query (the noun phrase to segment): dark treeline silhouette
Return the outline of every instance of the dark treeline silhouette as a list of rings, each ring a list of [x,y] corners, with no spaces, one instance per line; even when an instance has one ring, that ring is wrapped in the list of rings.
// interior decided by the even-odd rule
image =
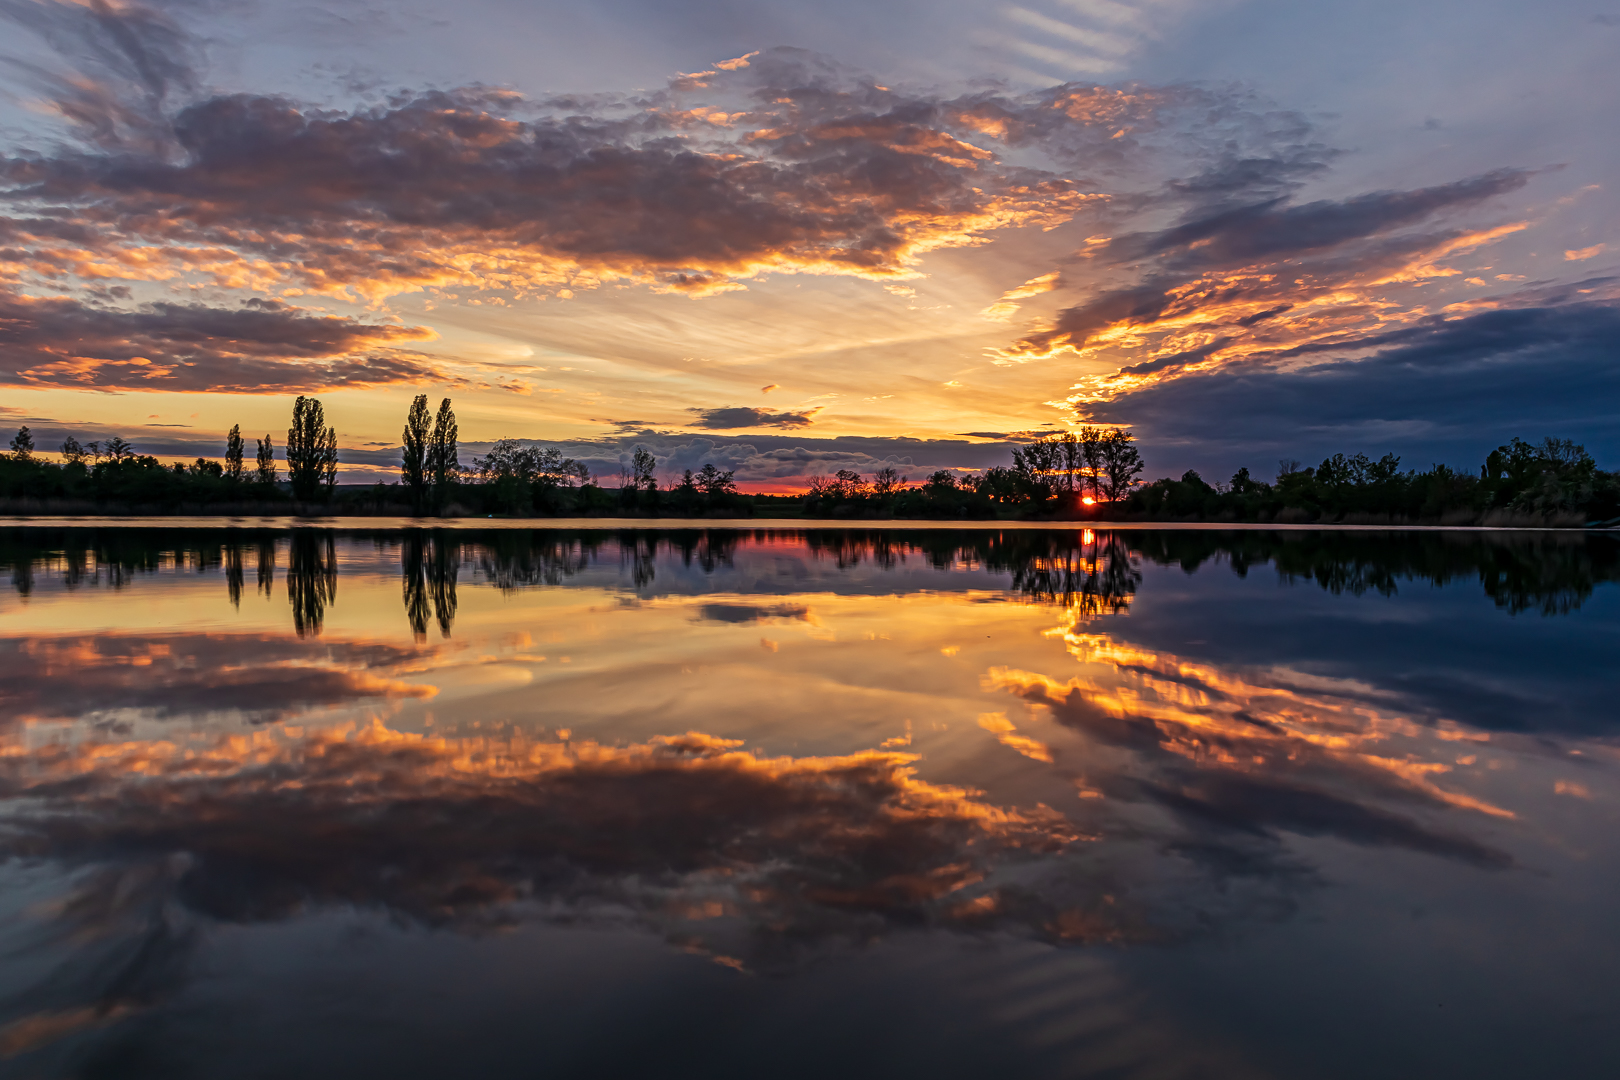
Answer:
[[[1094,507],[1121,499],[1129,492],[1144,467],[1133,436],[1126,430],[1084,426],[1077,432],[1048,435],[1014,449],[1011,466],[995,466],[980,474],[938,470],[914,486],[891,465],[880,469],[868,480],[850,469],[812,480],[802,508],[809,517],[880,518],[982,519],[1003,517],[1068,518],[1096,517]]]
[[[231,603],[242,604],[251,571],[256,593],[271,599],[280,563],[295,633],[318,636],[337,597],[340,542],[369,543],[400,560],[404,620],[419,643],[436,623],[440,637],[452,636],[462,578],[505,591],[559,585],[592,570],[641,592],[655,587],[661,567],[695,568],[708,576],[732,568],[746,547],[766,545],[853,572],[864,565],[887,571],[912,562],[939,570],[980,570],[1005,577],[1008,591],[1030,602],[1062,605],[1092,615],[1124,611],[1141,587],[1143,563],[1193,570],[1221,562],[1241,577],[1268,567],[1286,584],[1316,586],[1331,593],[1398,593],[1404,584],[1440,585],[1473,583],[1507,613],[1567,614],[1581,607],[1600,584],[1620,582],[1620,536],[1604,533],[1187,530],[863,529],[482,530],[478,529],[341,530],[48,528],[20,527],[0,530],[0,569],[25,598],[46,578],[69,589],[124,586],[137,576],[166,572],[221,574]]]
[[[1372,524],[1394,523],[1607,526],[1620,525],[1620,474],[1600,471],[1590,453],[1570,440],[1549,438],[1535,445],[1517,437],[1489,454],[1477,475],[1437,464],[1427,471],[1401,470],[1399,457],[1389,454],[1375,461],[1362,454],[1335,454],[1311,468],[1290,460],[1280,461],[1276,481],[1270,484],[1253,479],[1245,467],[1226,483],[1213,486],[1191,470],[1177,480],[1166,478],[1138,487],[1120,504],[1121,519]]]
[[[270,436],[258,441],[257,468],[249,472],[239,425],[227,434],[224,464],[204,458],[165,465],[119,438],[82,445],[70,436],[62,445],[60,464],[39,459],[29,428],[20,428],[0,462],[0,510],[42,512],[415,514],[421,516],[749,517],[762,511],[841,519],[999,519],[1367,524],[1515,525],[1607,527],[1620,525],[1620,474],[1601,471],[1582,445],[1550,437],[1535,445],[1516,437],[1489,454],[1477,475],[1439,464],[1424,472],[1401,470],[1399,456],[1333,455],[1312,468],[1284,459],[1272,484],[1241,468],[1227,483],[1210,484],[1196,472],[1140,484],[1144,462],[1129,431],[1091,426],[1040,438],[1014,449],[1011,464],[972,474],[938,469],[915,485],[890,464],[867,476],[849,469],[812,478],[803,497],[740,494],[733,472],[708,462],[660,488],[657,458],[642,445],[621,465],[617,488],[604,488],[584,463],[565,456],[560,448],[502,438],[465,468],[458,455],[459,430],[451,399],[445,397],[431,417],[426,394],[414,398],[402,431],[400,482],[337,490],[337,438],[318,399],[297,397],[286,443],[287,483],[280,482]]]
[[[41,459],[28,427],[21,428],[10,442],[10,453],[0,455],[0,511],[79,513],[281,513],[330,508],[335,498],[338,461],[336,429],[327,424],[321,401],[300,395],[295,402],[285,445],[286,483],[281,478],[270,434],[257,441],[254,469],[246,467],[246,441],[238,424],[225,437],[223,462],[201,457],[189,463],[181,461],[162,462],[154,455],[144,454],[120,436],[83,443],[71,435],[60,445],[60,462]]]

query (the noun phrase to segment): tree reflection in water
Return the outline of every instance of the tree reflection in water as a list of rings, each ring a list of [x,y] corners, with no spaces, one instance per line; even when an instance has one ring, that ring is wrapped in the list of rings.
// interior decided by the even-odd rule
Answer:
[[[301,637],[320,634],[328,605],[335,602],[338,574],[334,532],[330,530],[298,529],[293,531],[289,546],[289,565],[287,575],[287,588],[292,609],[295,631]]]
[[[272,594],[276,561],[276,542],[273,534],[261,537],[257,544],[257,589],[268,599]]]
[[[414,638],[419,643],[425,641],[430,606],[442,638],[450,637],[457,607],[457,580],[462,559],[462,546],[451,529],[416,530],[408,530],[401,546],[401,557],[404,605]]]
[[[447,635],[455,618],[457,577],[464,561],[500,591],[558,585],[588,570],[618,568],[631,589],[643,592],[655,583],[661,557],[711,576],[733,568],[740,553],[761,546],[847,571],[866,565],[887,571],[913,560],[939,570],[982,570],[1009,576],[1009,590],[1029,600],[1101,613],[1123,611],[1140,587],[1142,563],[1195,569],[1224,561],[1239,577],[1269,565],[1286,584],[1314,584],[1328,592],[1397,594],[1403,583],[1451,584],[1471,581],[1508,613],[1568,614],[1582,607],[1598,584],[1620,580],[1620,535],[1590,532],[1364,531],[977,529],[758,529],[449,530],[343,531],[342,537],[401,547],[404,604],[414,633],[423,634],[431,617]],[[278,542],[288,535],[289,585],[297,632],[317,634],[336,587],[335,530],[52,528],[20,527],[0,530],[0,561],[18,594],[27,596],[44,577],[71,589],[87,586],[123,587],[139,576],[175,569],[223,573],[228,594],[235,603],[245,585],[247,555],[257,551],[257,588],[268,597],[275,578]]]

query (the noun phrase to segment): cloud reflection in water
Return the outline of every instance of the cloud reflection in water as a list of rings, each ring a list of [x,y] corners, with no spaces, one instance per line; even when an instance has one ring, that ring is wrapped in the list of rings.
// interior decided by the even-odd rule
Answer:
[[[256,560],[271,580],[284,552],[290,606],[263,606],[272,631],[52,632],[0,639],[0,854],[63,882],[38,943],[71,959],[9,1003],[0,1052],[21,1051],[171,999],[199,969],[193,953],[214,927],[288,925],[347,910],[465,937],[534,924],[627,929],[750,971],[797,971],[836,948],[925,937],[1060,944],[1175,942],[1290,913],[1325,880],[1317,871],[1334,842],[1500,881],[1521,873],[1506,848],[1528,805],[1483,793],[1476,774],[1449,763],[1506,739],[1443,719],[1373,668],[1352,679],[1289,663],[1179,654],[1153,635],[1169,565],[1194,570],[1220,560],[1242,575],[1269,561],[1310,599],[1397,592],[1407,581],[1453,582],[1534,624],[1578,610],[1616,570],[1607,537],[1492,543],[1448,539],[1094,532],[693,530],[641,533],[447,529],[339,534],[106,537],[100,548],[13,544],[11,566],[25,566],[30,614],[86,585],[121,590],[128,604],[204,574],[224,578],[215,603],[238,605]],[[543,737],[544,725],[590,727],[591,738]],[[781,628],[782,648],[759,651],[760,622]],[[423,645],[431,622],[452,641]],[[750,741],[676,731],[699,726]],[[743,713],[780,702],[780,718]]]

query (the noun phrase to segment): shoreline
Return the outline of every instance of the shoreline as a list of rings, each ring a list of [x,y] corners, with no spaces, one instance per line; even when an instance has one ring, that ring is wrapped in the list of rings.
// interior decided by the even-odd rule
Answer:
[[[0,515],[0,527],[101,528],[263,528],[280,529],[315,528],[351,531],[393,531],[409,529],[559,530],[590,531],[719,529],[733,531],[805,530],[1096,531],[1433,532],[1619,534],[1617,527],[1291,523],[1103,521],[1034,521],[967,519],[677,518],[605,517],[565,518],[417,518],[413,517],[257,515],[65,516]]]

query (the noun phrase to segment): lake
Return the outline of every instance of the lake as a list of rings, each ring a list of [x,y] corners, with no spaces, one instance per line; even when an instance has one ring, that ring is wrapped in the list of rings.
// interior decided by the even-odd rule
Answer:
[[[1620,1075],[1620,663],[1620,536],[1573,532],[1007,528],[213,528],[52,524],[0,528],[0,1075],[22,1077],[1500,1077]]]

